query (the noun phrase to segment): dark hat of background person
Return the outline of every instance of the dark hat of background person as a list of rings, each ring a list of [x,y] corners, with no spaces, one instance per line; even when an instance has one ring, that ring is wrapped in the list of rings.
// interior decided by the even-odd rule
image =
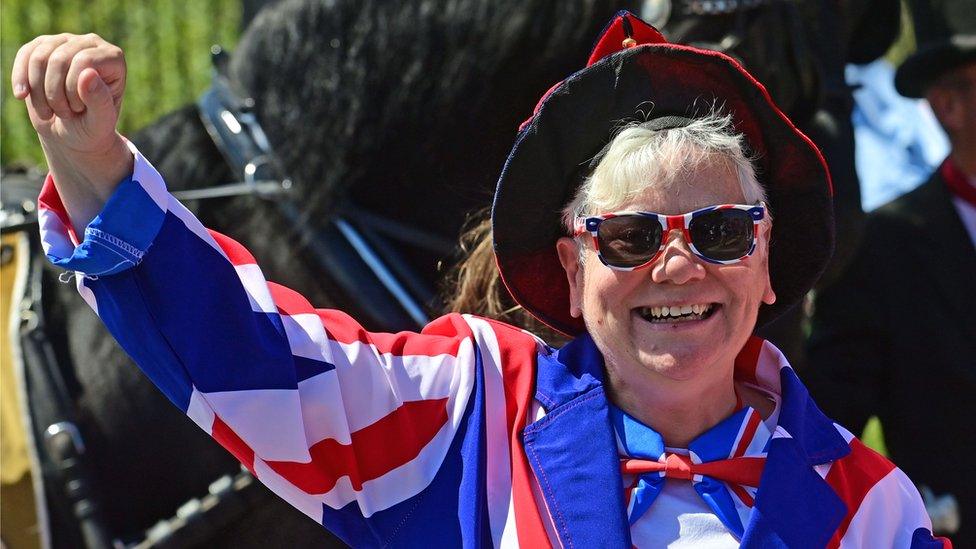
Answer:
[[[555,248],[556,241],[567,234],[561,220],[561,209],[572,199],[595,158],[622,124],[669,116],[691,118],[707,116],[715,108],[732,115],[735,129],[744,135],[751,155],[755,158],[758,179],[766,191],[773,224],[770,246],[769,269],[777,303],[760,307],[758,327],[795,305],[812,287],[827,264],[833,248],[832,190],[826,164],[815,145],[773,104],[766,90],[733,59],[720,53],[666,42],[660,33],[628,12],[619,12],[604,30],[590,57],[587,67],[554,86],[541,98],[531,118],[523,124],[497,184],[492,213],[494,249],[501,278],[515,300],[543,323],[572,337],[585,331],[582,319],[570,317],[569,287]]]
[[[895,78],[895,89],[903,96],[915,98],[923,97],[929,86],[948,71],[969,63],[976,62],[976,5],[970,0],[916,0],[909,3],[914,26],[917,49],[898,68]]]

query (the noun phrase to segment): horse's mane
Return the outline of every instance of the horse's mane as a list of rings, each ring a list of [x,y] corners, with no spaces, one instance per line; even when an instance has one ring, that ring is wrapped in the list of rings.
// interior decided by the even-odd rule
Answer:
[[[306,227],[322,226],[346,198],[368,211],[455,241],[469,211],[486,206],[519,124],[530,115],[539,97],[559,79],[582,67],[600,27],[621,5],[615,0],[576,3],[518,0],[462,0],[447,2],[430,0],[378,1],[283,0],[264,9],[244,32],[224,71],[237,94],[255,98],[255,111],[302,206]],[[274,280],[302,290],[319,306],[354,308],[356,304],[338,300],[336,291],[313,274],[319,267],[311,263],[304,235],[282,233],[288,226],[273,209],[260,207],[252,198],[234,198],[190,204],[204,223],[243,241],[256,255]],[[192,105],[173,113],[132,138],[175,190],[228,183],[236,179],[207,135]],[[443,273],[437,265],[451,263],[449,254],[404,247],[398,251],[432,286]]]
[[[616,7],[608,0],[587,3],[461,0],[450,2],[427,0],[345,2],[286,0],[259,14],[234,51],[228,71],[232,81],[257,100],[256,112],[287,171],[316,213],[330,212],[337,197],[348,193],[358,203],[380,213],[422,207],[426,212],[396,212],[404,221],[432,228],[428,213],[440,205],[450,205],[448,219],[440,218],[436,227],[449,226],[455,238],[465,210],[486,204],[519,123],[529,116],[537,98],[560,78],[583,66],[593,36]]]
[[[170,190],[181,190],[230,182],[235,177],[205,129],[195,105],[190,104],[165,115],[149,126],[133,134],[129,137],[163,175]]]

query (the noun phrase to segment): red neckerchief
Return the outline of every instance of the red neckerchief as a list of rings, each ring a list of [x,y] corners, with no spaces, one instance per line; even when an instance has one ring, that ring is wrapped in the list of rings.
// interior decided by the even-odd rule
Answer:
[[[940,168],[940,173],[944,180],[948,189],[954,196],[963,200],[976,208],[976,188],[969,181],[966,175],[952,161],[950,156],[943,163]]]

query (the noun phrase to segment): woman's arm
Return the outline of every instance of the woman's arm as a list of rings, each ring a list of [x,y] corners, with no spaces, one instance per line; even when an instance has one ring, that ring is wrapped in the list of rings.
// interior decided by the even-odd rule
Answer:
[[[75,231],[79,233],[100,210],[119,182],[133,171],[133,158],[123,139],[116,131],[126,81],[126,65],[122,50],[93,34],[83,35],[61,34],[52,36],[40,36],[21,47],[15,58],[11,77],[14,96],[26,102],[30,119],[37,133],[51,173]]]
[[[371,334],[342,312],[315,309],[298,293],[266,280],[254,257],[235,240],[207,229],[167,191],[159,174],[134,148],[134,174],[122,181],[75,245],[67,231],[66,213],[51,177],[39,199],[43,246],[53,263],[75,272],[79,291],[124,349],[174,404],[234,455],[266,485],[297,508],[343,535],[345,522],[365,520],[385,510],[397,515],[400,504],[422,492],[442,469],[476,389],[476,365],[484,360],[475,329],[460,314],[443,317],[419,333]]]
[[[75,273],[79,291],[131,357],[166,396],[280,496],[351,543],[385,546],[406,532],[429,525],[407,520],[422,509],[435,510],[444,521],[460,521],[459,503],[424,495],[432,492],[458,494],[461,478],[481,478],[485,452],[507,444],[510,423],[504,403],[487,409],[484,404],[485,379],[494,379],[495,395],[500,394],[501,350],[521,349],[523,372],[532,372],[536,343],[532,337],[507,328],[504,339],[487,322],[451,315],[431,323],[421,333],[371,334],[342,312],[315,309],[298,293],[266,280],[253,256],[235,240],[208,230],[168,192],[158,172],[115,131],[119,103],[102,68],[125,69],[119,57],[99,57],[98,47],[80,49],[75,56],[89,59],[77,83],[82,112],[76,112],[67,98],[49,98],[46,83],[31,76],[37,58],[57,56],[60,47],[82,38],[45,37],[22,48],[12,80],[20,98],[26,100],[52,169],[39,201],[43,249],[53,263]],[[485,449],[480,437],[487,425],[499,433]],[[505,458],[490,466],[485,482],[493,481],[495,468],[508,470]],[[436,538],[461,529],[446,528],[425,534]],[[470,500],[475,502],[480,485],[469,482]],[[500,499],[496,505],[504,517],[509,503]],[[91,97],[79,88],[95,82]]]

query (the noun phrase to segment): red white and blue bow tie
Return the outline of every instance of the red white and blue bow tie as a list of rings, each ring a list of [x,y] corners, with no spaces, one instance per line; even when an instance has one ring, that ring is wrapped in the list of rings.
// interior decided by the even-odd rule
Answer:
[[[629,521],[632,526],[650,507],[662,490],[667,478],[682,482],[691,481],[696,491],[731,533],[741,540],[744,528],[735,500],[751,509],[765,461],[765,447],[770,435],[758,413],[753,408],[743,408],[694,440],[689,446],[687,454],[667,451],[659,433],[612,406],[611,413],[621,450],[621,471],[624,476],[634,475],[634,480],[627,489],[626,498]]]

